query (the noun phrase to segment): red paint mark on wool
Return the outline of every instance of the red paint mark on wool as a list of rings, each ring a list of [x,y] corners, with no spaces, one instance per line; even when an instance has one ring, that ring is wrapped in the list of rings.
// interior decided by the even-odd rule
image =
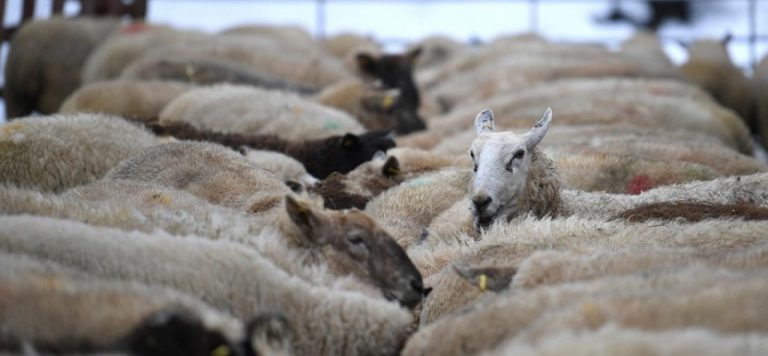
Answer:
[[[625,192],[628,194],[636,195],[655,187],[655,183],[646,175],[639,175],[631,178],[628,183],[626,187]]]
[[[132,23],[122,27],[120,31],[121,33],[126,34],[132,34],[144,32],[148,29],[148,27],[145,23],[141,22],[135,22],[137,23]]]

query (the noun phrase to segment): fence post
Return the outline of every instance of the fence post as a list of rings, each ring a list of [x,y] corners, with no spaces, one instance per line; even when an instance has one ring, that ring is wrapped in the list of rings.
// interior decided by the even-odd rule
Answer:
[[[315,29],[316,37],[320,39],[325,38],[326,34],[326,13],[325,0],[316,0],[316,20]]]
[[[749,4],[748,8],[749,14],[748,13],[749,23],[749,42],[750,60],[751,68],[754,70],[758,59],[757,58],[756,47],[757,43],[757,15],[756,0],[749,0]]]
[[[529,0],[529,31],[533,33],[539,32],[538,31],[538,0]]]

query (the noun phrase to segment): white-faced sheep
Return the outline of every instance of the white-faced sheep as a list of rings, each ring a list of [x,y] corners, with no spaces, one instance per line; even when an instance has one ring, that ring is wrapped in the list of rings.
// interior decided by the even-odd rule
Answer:
[[[4,327],[0,337],[0,345],[29,348],[39,352],[65,353],[70,352],[124,352],[148,355],[175,354],[184,350],[190,355],[208,355],[215,349],[227,350],[232,355],[247,355],[252,353],[255,345],[267,330],[278,331],[270,323],[286,323],[276,314],[265,314],[246,328],[241,322],[212,309],[197,299],[170,289],[131,282],[110,281],[91,277],[54,263],[35,260],[21,255],[11,255],[2,253],[2,296],[0,300],[0,318]],[[291,331],[289,323],[274,336],[277,345],[290,346]],[[263,351],[290,352],[289,347]]]
[[[652,304],[644,304],[650,307],[654,305],[661,310],[670,310],[663,301],[684,297],[688,292],[711,290],[713,298],[708,299],[709,303],[692,304],[665,319],[659,319],[674,325],[697,326],[695,315],[706,314],[707,324],[724,329],[763,331],[765,324],[756,317],[766,299],[763,295],[768,292],[768,287],[765,283],[765,270],[760,270],[748,273],[696,266],[682,269],[660,270],[645,274],[603,278],[592,281],[541,287],[529,290],[515,290],[498,294],[488,294],[468,307],[451,315],[445,316],[431,325],[422,328],[410,338],[403,352],[408,355],[475,353],[492,348],[520,334],[542,317],[548,315],[556,315],[561,308],[571,305],[590,304],[597,308],[601,299],[631,297],[664,293],[671,297],[664,300],[658,299]],[[729,319],[718,319],[722,313],[732,313],[733,317]],[[734,287],[738,292],[729,298],[728,291],[730,286]],[[707,300],[705,292],[699,294],[701,301]],[[632,312],[632,307],[627,305],[626,312]],[[617,305],[616,312],[622,311]]]
[[[82,112],[100,113],[114,115],[133,120],[145,122],[157,120],[164,107],[176,97],[191,89],[191,85],[169,81],[149,81],[116,80],[91,83],[80,88],[70,95],[58,111],[61,113],[70,114]]]
[[[753,131],[757,130],[752,114],[752,100],[750,84],[743,72],[733,64],[727,50],[727,46],[731,37],[727,36],[722,40],[698,40],[686,46],[689,54],[687,62],[682,65],[682,70],[689,79],[711,94],[718,102],[736,112]]]
[[[342,112],[301,98],[293,94],[241,86],[222,85],[212,87],[195,89],[185,93],[173,100],[163,111],[160,116],[161,123],[179,121],[187,122],[198,128],[214,131],[245,134],[271,134],[286,139],[317,139],[329,136],[350,133],[361,133],[364,127],[353,118]]]
[[[36,20],[25,23],[12,38],[5,71],[5,85],[4,96],[6,104],[6,117],[11,118],[21,117],[31,114],[35,111],[45,114],[55,113],[61,104],[81,83],[81,70],[84,62],[91,52],[113,32],[118,28],[119,22],[113,19],[93,19],[85,18],[73,19],[53,18],[49,20]]]
[[[241,245],[222,241],[211,241],[190,237],[181,239],[158,232],[151,235],[88,226],[80,223],[37,217],[2,217],[0,223],[0,243],[2,250],[15,253],[24,253],[84,270],[96,276],[132,280],[172,287],[199,297],[213,307],[231,312],[236,317],[248,320],[261,310],[280,309],[296,328],[294,348],[297,354],[392,354],[398,351],[404,340],[411,317],[409,313],[395,304],[368,298],[356,293],[342,292],[324,287],[314,286],[281,271],[256,252]],[[410,284],[391,291],[397,293],[413,290]]]
[[[158,139],[146,130],[117,117],[89,114],[78,114],[74,115],[58,115],[43,117],[29,117],[0,125],[0,180],[5,183],[48,191],[59,191],[99,179],[122,160],[140,152],[149,147],[159,143]]]

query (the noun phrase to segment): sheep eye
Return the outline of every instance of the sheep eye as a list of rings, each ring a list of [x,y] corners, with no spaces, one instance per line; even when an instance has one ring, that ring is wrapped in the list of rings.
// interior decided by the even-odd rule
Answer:
[[[513,158],[516,159],[520,159],[524,157],[525,151],[521,150],[518,150],[515,154]]]
[[[470,155],[472,160],[476,159],[475,158],[474,154],[471,150],[470,153]]]
[[[474,172],[477,172],[478,166],[477,164],[474,164],[473,169]]]
[[[351,244],[361,244],[364,242],[362,238],[358,235],[354,235],[356,236],[349,237],[348,240]]]

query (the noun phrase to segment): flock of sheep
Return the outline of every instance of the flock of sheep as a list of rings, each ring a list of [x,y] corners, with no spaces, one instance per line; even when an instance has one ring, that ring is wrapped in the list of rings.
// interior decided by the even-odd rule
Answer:
[[[691,43],[689,62],[678,68],[666,57],[655,35],[640,32],[613,51],[599,45],[554,43],[534,35],[507,36],[475,47],[438,36],[424,39],[399,54],[385,54],[374,40],[348,33],[319,41],[294,27],[240,26],[211,35],[144,23],[123,24],[113,19],[54,19],[29,22],[12,39],[5,75],[8,121],[0,127],[0,352],[27,354],[254,355],[724,355],[765,355],[768,349],[768,165],[753,157],[755,138],[768,140],[768,59],[760,63],[750,80],[730,62],[723,40]]]

